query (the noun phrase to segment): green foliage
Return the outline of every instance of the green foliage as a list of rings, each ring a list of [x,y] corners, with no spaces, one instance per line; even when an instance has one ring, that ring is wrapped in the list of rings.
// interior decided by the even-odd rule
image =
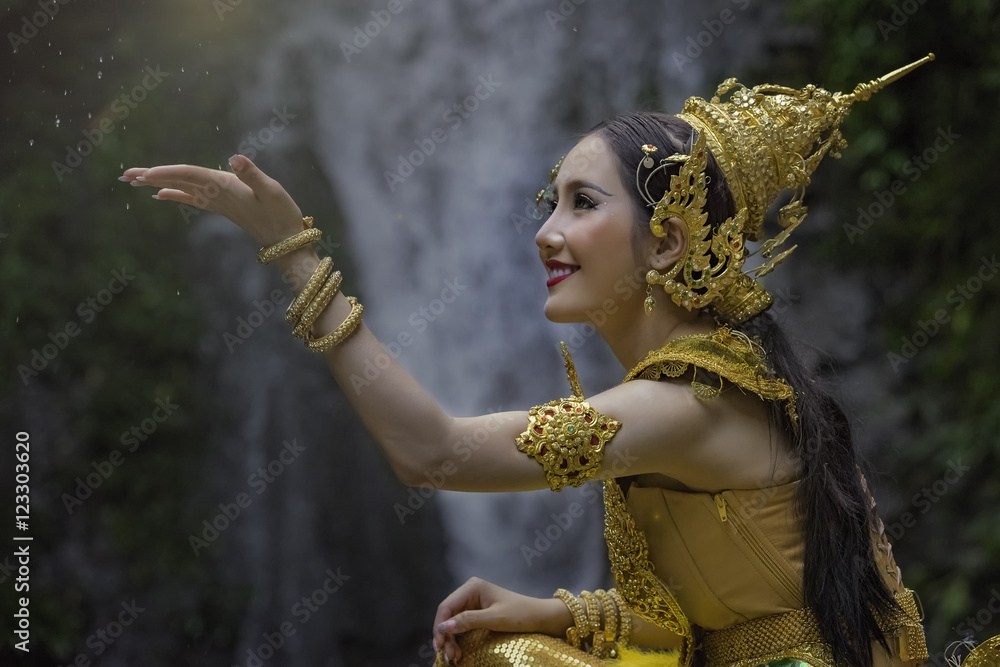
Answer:
[[[1000,581],[1000,556],[996,527],[1000,522],[1000,488],[994,472],[1000,462],[999,349],[992,334],[1000,324],[1000,312],[996,308],[1000,279],[990,267],[1000,245],[1000,237],[992,207],[995,169],[991,165],[1000,150],[1000,139],[991,110],[1000,102],[1000,16],[995,3],[966,0],[945,3],[797,0],[790,4],[789,18],[813,29],[817,38],[794,69],[802,80],[821,82],[828,90],[844,90],[934,52],[936,59],[854,108],[842,127],[850,145],[836,169],[821,168],[827,202],[834,202],[837,222],[815,254],[831,266],[850,266],[866,277],[877,304],[885,368],[905,413],[905,429],[873,455],[876,467],[889,472],[904,495],[903,505],[885,517],[887,525],[898,524],[908,511],[916,524],[893,542],[907,585],[919,591],[927,614],[928,638],[933,651],[940,651],[967,630],[979,640],[1000,632],[1000,619],[993,614],[985,627],[966,621],[985,606]],[[858,235],[859,207],[872,213],[874,203],[897,181],[906,188]],[[972,469],[942,494],[937,494],[950,462],[960,461]],[[919,332],[932,330],[936,313],[942,321],[933,335]],[[907,359],[905,340],[914,346],[916,354]],[[927,488],[935,501],[918,500]],[[939,137],[958,135],[949,146]]]
[[[94,656],[83,640],[114,617],[107,606],[134,599],[149,612],[143,622],[168,624],[177,642],[161,654],[165,664],[193,664],[210,650],[231,647],[248,592],[227,589],[190,550],[186,537],[206,508],[189,506],[204,472],[204,438],[212,416],[197,353],[205,325],[194,297],[195,279],[176,258],[186,257],[188,223],[177,205],[153,205],[149,189],[134,189],[116,180],[124,167],[182,160],[214,166],[234,152],[238,130],[212,127],[230,115],[236,99],[236,81],[209,73],[232,66],[242,54],[229,39],[252,43],[250,17],[265,20],[261,12],[233,12],[221,23],[210,4],[189,1],[173,3],[118,3],[114,8],[60,3],[61,14],[5,60],[5,90],[0,106],[6,127],[0,138],[0,159],[5,173],[0,189],[0,333],[5,353],[0,359],[0,420],[7,435],[26,429],[32,435],[32,482],[31,533],[34,537],[31,603],[33,664],[69,663],[80,651]],[[81,504],[63,504],[82,479],[115,454],[124,460]],[[179,407],[142,442],[125,447],[124,435],[152,414],[160,399]],[[67,323],[79,328],[41,371],[31,367],[32,354],[65,334]],[[23,0],[7,9],[2,34],[21,31],[21,19],[39,10],[39,3]],[[0,605],[8,638],[15,597],[6,594]],[[126,286],[108,289],[116,271],[125,277]],[[87,563],[107,565],[100,575],[96,581]]]

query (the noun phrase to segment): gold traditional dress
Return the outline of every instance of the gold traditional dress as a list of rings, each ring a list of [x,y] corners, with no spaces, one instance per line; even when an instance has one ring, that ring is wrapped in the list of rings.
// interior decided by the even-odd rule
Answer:
[[[684,638],[680,652],[644,652],[637,647],[619,646],[617,659],[600,659],[547,635],[472,632],[461,638],[463,653],[461,667],[660,665],[671,667],[838,667],[811,611],[803,605],[804,528],[794,506],[798,481],[766,488],[729,490],[716,493],[687,492],[632,484],[625,492],[617,479],[604,481],[607,545],[617,589],[630,612]],[[724,327],[711,335],[682,337],[649,354],[625,379],[679,377],[690,371],[709,373],[768,400],[784,400],[793,411],[788,385],[768,374],[752,342]],[[873,511],[872,549],[889,590],[894,593],[901,611],[880,621],[892,654],[873,646],[874,667],[919,666],[928,657],[916,596],[903,585],[881,524]],[[1000,665],[1000,637],[982,644],[964,663],[965,667]],[[709,401],[719,389],[694,381],[695,394]],[[583,398],[567,355],[571,384],[578,399]],[[550,405],[564,404],[574,399],[562,399]]]
[[[681,637],[683,646],[680,652],[647,654],[619,645],[616,660],[600,659],[545,635],[504,635],[478,631],[463,637],[463,665],[678,665],[682,667],[838,667],[803,596],[804,527],[795,506],[797,481],[768,488],[701,493],[632,485],[624,490],[617,480],[604,481],[607,544],[618,593],[629,612]],[[665,273],[649,269],[646,283],[661,286],[677,306],[689,311],[710,307],[715,317],[736,327],[768,308],[774,300],[756,279],[767,274],[795,248],[777,252],[806,216],[803,193],[821,159],[847,146],[838,127],[852,106],[934,58],[933,54],[845,93],[831,93],[812,84],[798,90],[766,83],[749,89],[731,78],[721,83],[712,99],[689,98],[678,116],[693,129],[690,150],[656,159],[657,146],[643,143],[635,182],[639,195],[652,210],[649,229],[656,238],[665,236],[663,221],[677,217],[687,228],[688,254]],[[624,378],[656,380],[693,374],[692,390],[697,398],[711,401],[726,383],[785,405],[791,424],[796,424],[795,399],[791,386],[768,371],[758,345],[725,327],[710,335],[681,337],[650,353]],[[531,408],[527,430],[517,438],[517,448],[540,463],[553,490],[580,483],[598,472],[604,447],[621,425],[612,417],[599,414],[587,405],[564,347],[574,397]],[[875,667],[916,667],[928,657],[915,594],[905,588],[871,500],[872,548],[883,578],[899,604],[897,613],[877,619],[891,650],[874,647]],[[708,155],[715,157],[736,211],[726,221],[708,218]],[[965,667],[1000,666],[1000,637],[983,643],[965,662]],[[781,232],[764,241],[764,216],[780,192],[791,189],[795,195],[777,212]],[[741,270],[747,258],[746,241],[762,241],[758,252],[764,261],[750,276]],[[571,610],[576,625],[598,637],[592,615]],[[669,187],[662,193],[649,191],[653,177],[659,172],[670,175]],[[551,199],[558,164],[537,200]],[[650,295],[644,304],[648,315],[656,305]],[[697,379],[712,376],[711,385]]]

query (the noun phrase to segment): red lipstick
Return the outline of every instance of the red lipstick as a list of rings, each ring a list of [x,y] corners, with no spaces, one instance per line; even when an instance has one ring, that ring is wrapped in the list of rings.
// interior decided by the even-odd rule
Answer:
[[[550,277],[546,284],[550,288],[569,277],[579,269],[579,266],[565,264],[556,260],[548,260],[545,264],[549,272]]]

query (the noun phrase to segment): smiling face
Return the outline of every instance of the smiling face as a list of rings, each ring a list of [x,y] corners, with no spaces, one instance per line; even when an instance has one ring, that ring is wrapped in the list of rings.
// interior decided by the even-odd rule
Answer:
[[[635,285],[637,273],[641,282],[646,269],[637,264],[632,242],[635,211],[618,173],[614,156],[605,140],[596,135],[588,135],[567,154],[555,180],[548,206],[551,214],[535,236],[541,259],[547,270],[549,295],[545,305],[545,316],[553,322],[580,322],[598,319],[593,315],[604,310],[605,316],[622,308],[641,308],[642,298],[632,298],[629,303],[622,304],[622,284]],[[608,299],[615,301],[613,310],[605,305]]]

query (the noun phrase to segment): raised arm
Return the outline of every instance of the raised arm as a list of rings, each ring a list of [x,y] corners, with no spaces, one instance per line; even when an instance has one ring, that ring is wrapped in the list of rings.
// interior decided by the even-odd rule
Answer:
[[[331,372],[401,481],[412,486],[428,482],[443,489],[474,491],[512,491],[544,488],[549,485],[542,467],[514,444],[528,426],[527,410],[460,418],[450,417],[363,325],[342,343],[322,353]],[[705,433],[732,435],[745,425],[723,399],[709,404],[695,400],[687,386],[635,380],[588,399],[593,408],[623,425],[608,443],[596,474],[616,476],[657,472],[685,480],[706,481],[715,467],[728,465],[738,472],[743,468],[732,452],[706,441]],[[302,231],[302,212],[283,188],[244,157],[236,155],[231,163],[235,173],[183,165],[128,169],[121,178],[132,185],[159,188],[155,198],[191,205],[221,214],[236,223],[262,246],[273,244]],[[319,262],[316,253],[308,246],[276,260],[279,270],[301,278],[292,285],[298,293]],[[334,330],[350,315],[351,303],[339,293],[314,323],[313,335],[320,336]],[[356,391],[351,378],[363,377],[366,365],[377,358],[384,367],[377,379]],[[733,429],[722,428],[729,420]]]

